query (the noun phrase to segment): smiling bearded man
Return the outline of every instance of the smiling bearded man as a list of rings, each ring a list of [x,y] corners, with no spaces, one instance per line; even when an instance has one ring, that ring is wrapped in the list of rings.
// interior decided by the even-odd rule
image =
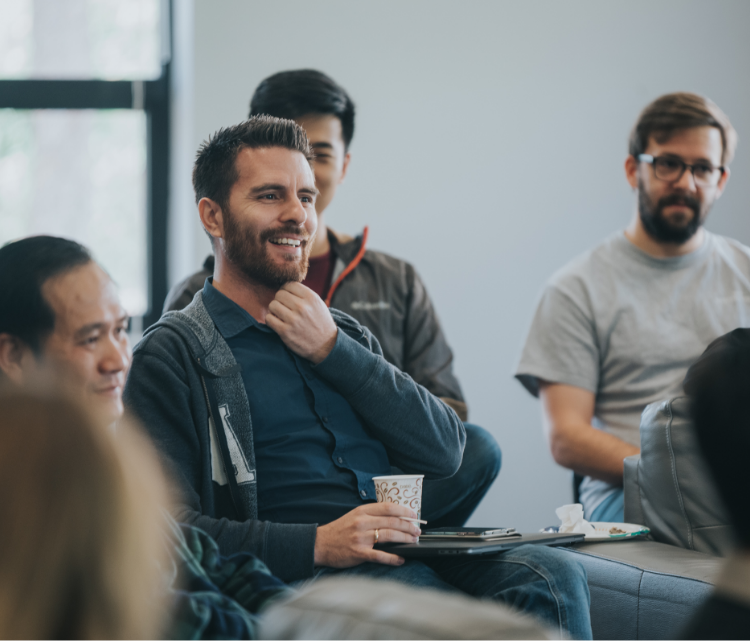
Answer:
[[[466,438],[465,426],[449,406],[384,359],[378,339],[351,317],[327,306],[320,296],[297,280],[304,275],[310,240],[317,231],[316,190],[306,132],[293,121],[261,115],[219,132],[200,148],[193,177],[200,220],[213,241],[216,259],[213,275],[183,311],[168,312],[137,346],[125,395],[126,404],[138,413],[175,473],[182,490],[176,517],[199,526],[215,537],[224,555],[242,551],[255,552],[277,576],[290,583],[335,574],[390,578],[410,585],[460,591],[518,605],[573,638],[591,637],[588,589],[583,569],[572,555],[542,546],[524,545],[491,560],[408,560],[374,547],[377,542],[414,542],[421,531],[413,521],[418,516],[407,506],[376,502],[373,476],[392,474],[392,467],[434,479],[452,477],[461,464]]]

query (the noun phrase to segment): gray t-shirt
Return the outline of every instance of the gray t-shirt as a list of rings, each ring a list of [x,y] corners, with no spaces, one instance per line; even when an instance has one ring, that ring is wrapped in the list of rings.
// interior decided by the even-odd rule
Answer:
[[[647,404],[681,394],[681,384],[688,368],[714,339],[738,327],[750,327],[750,249],[736,241],[707,232],[701,248],[685,256],[657,259],[636,248],[621,231],[558,271],[546,286],[532,323],[515,376],[533,395],[538,396],[539,380],[581,387],[596,394],[594,425],[638,447],[640,416]],[[615,488],[605,482],[587,478],[581,486],[581,499],[588,514]]]

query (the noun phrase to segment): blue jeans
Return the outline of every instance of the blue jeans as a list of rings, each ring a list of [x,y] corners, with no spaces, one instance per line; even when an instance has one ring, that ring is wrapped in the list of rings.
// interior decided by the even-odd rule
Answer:
[[[393,580],[418,588],[430,588],[445,591],[459,591],[475,597],[495,599],[536,618],[560,633],[575,639],[591,639],[590,600],[585,569],[580,563],[564,552],[540,545],[524,545],[503,553],[478,557],[438,557],[421,560],[410,559],[398,567],[369,563],[345,569],[317,568],[314,577],[331,576],[362,576]]]
[[[422,518],[428,521],[427,528],[434,528],[464,525],[487,492],[500,471],[501,463],[501,451],[493,436],[483,428],[466,422],[466,444],[461,465],[457,473],[448,479],[440,480],[425,480],[423,488]],[[498,526],[503,524],[490,523],[486,526]]]

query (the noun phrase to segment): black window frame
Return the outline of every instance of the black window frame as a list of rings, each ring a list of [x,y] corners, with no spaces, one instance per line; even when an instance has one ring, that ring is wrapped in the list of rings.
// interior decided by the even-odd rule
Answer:
[[[160,76],[153,80],[122,80],[118,81],[90,80],[0,79],[0,108],[24,110],[58,109],[81,110],[132,109],[145,111],[147,124],[147,206],[146,216],[147,240],[148,308],[142,319],[142,328],[146,329],[160,318],[164,301],[168,292],[168,216],[170,169],[170,93],[173,17],[172,0],[163,0],[166,25],[162,25],[162,63]]]

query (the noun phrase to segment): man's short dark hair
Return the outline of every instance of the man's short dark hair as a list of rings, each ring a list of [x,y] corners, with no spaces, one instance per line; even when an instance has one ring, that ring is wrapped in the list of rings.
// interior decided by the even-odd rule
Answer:
[[[659,143],[665,143],[676,131],[705,126],[715,127],[720,131],[723,145],[722,166],[728,165],[733,159],[737,143],[737,135],[728,118],[720,108],[708,98],[688,92],[678,92],[661,96],[644,108],[630,135],[629,144],[629,154],[636,158],[646,151],[651,135]]]
[[[236,125],[220,129],[201,145],[198,151],[193,171],[193,184],[195,192],[196,203],[205,197],[214,201],[226,210],[232,187],[239,178],[235,162],[238,155],[245,148],[262,148],[279,147],[301,152],[310,163],[312,154],[307,137],[303,129],[291,120],[263,115],[253,117]]]
[[[327,75],[319,71],[311,69],[302,69],[280,72],[268,77],[259,84],[251,98],[250,115],[267,114],[278,117],[294,119],[313,114],[332,115],[341,120],[344,145],[348,149],[354,134],[355,105],[346,91]]]
[[[21,340],[36,353],[40,353],[43,340],[54,331],[55,319],[54,312],[42,295],[42,287],[49,279],[92,261],[91,253],[83,246],[72,240],[49,236],[33,236],[9,243],[0,248],[0,333],[7,333]]]
[[[747,508],[747,498],[750,493],[750,476],[747,471],[750,454],[750,344],[750,329],[739,328],[713,342],[689,370],[684,383],[684,389],[690,400],[691,414],[701,451],[715,480],[739,541],[744,548],[750,549],[750,512]]]

